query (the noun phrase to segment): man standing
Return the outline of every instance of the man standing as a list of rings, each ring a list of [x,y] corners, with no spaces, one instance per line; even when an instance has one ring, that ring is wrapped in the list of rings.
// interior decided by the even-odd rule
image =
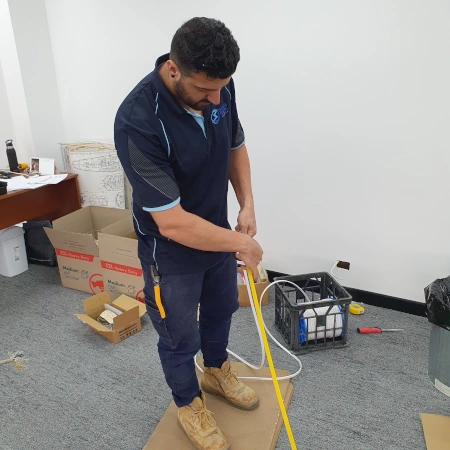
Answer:
[[[220,396],[234,406],[247,411],[256,408],[260,400],[255,392],[237,379],[230,369],[227,348],[232,315],[238,308],[236,255],[256,274],[263,252],[254,237],[256,228],[249,163],[243,129],[238,117],[234,84],[232,78],[240,58],[239,48],[230,31],[221,21],[205,18],[194,18],[183,24],[174,35],[169,53],[157,59],[155,69],[136,86],[120,106],[115,121],[115,142],[119,158],[133,189],[133,214],[145,284],[144,293],[148,313],[159,336],[158,349],[165,377],[178,407],[178,422],[197,449],[220,450],[228,449],[229,445],[206,408],[204,392]],[[237,227],[231,231],[227,217],[227,193],[230,180],[235,191],[240,207]],[[200,349],[203,354],[205,370],[200,389],[196,375],[193,357]],[[161,300],[155,295],[154,284],[160,285]],[[197,308],[200,303],[200,317],[197,325]]]

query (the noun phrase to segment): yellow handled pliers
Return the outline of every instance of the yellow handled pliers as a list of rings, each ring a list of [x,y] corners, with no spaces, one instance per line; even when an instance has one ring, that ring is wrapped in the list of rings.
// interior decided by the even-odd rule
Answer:
[[[157,271],[156,267],[153,265],[150,266],[150,271],[154,286],[154,290],[155,300],[157,306],[162,319],[166,318],[166,314],[163,306],[161,301],[160,284],[160,276]]]

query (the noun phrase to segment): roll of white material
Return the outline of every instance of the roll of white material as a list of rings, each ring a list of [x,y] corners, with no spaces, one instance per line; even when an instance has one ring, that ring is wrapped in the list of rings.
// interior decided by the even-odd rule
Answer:
[[[105,309],[110,311],[116,314],[117,315],[121,315],[122,313],[121,311],[114,307],[108,304],[104,304]]]
[[[343,334],[344,318],[341,307],[339,305],[331,306],[327,306],[310,309],[305,310],[303,315],[299,322],[299,342],[302,343],[307,340],[315,340],[317,331],[317,339],[339,337]]]

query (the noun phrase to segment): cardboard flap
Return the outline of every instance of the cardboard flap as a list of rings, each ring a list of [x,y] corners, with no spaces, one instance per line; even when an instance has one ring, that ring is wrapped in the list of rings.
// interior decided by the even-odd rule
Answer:
[[[85,207],[67,215],[53,221],[52,224],[54,230],[64,231],[71,232],[86,233],[94,228],[91,211],[91,207]]]
[[[139,316],[141,317],[145,315],[146,313],[146,308],[145,304],[142,303],[125,295],[122,295],[112,302],[112,305],[117,307],[123,310],[129,310],[137,306],[138,306],[139,310]]]
[[[121,257],[133,258],[137,258],[138,254],[138,243],[137,239],[121,236],[110,235],[103,233],[98,233],[99,247],[99,252],[101,259],[114,262],[121,263]]]
[[[450,417],[438,415],[421,413],[420,416],[421,417],[427,450],[446,450],[449,448],[450,436]]]
[[[98,322],[87,315],[85,314],[75,314],[75,316],[95,330],[102,333],[112,333],[112,330],[110,330],[102,325]]]
[[[133,219],[131,215],[128,216],[102,229],[102,233],[117,236],[126,236],[131,234],[134,230],[134,226]]]
[[[139,314],[141,318],[147,313],[147,309],[144,303],[137,301],[139,309]]]
[[[95,257],[99,256],[98,248],[92,234],[85,234],[58,230],[44,227],[44,229],[50,241],[55,249],[60,249],[72,252],[74,255],[81,254],[91,255]]]
[[[139,309],[137,305],[136,307],[124,312],[120,315],[116,316],[113,320],[113,330],[118,330],[122,328],[139,319]]]
[[[83,303],[84,309],[86,314],[89,314],[96,310],[101,308],[104,309],[104,304],[106,303],[110,303],[110,298],[108,293],[106,292],[102,292],[84,300]]]
[[[93,227],[96,231],[102,230],[110,225],[127,217],[131,217],[131,212],[130,210],[114,208],[94,206],[91,206],[91,213],[92,217]]]
[[[262,272],[264,276],[264,279],[268,279],[268,274],[266,268],[265,268],[261,266]]]

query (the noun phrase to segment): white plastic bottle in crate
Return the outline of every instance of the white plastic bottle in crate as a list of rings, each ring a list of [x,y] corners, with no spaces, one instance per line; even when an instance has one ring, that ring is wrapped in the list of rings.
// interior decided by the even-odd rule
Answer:
[[[0,275],[12,277],[28,270],[28,264],[25,246],[24,233],[23,229],[18,226],[14,226],[0,231]]]

